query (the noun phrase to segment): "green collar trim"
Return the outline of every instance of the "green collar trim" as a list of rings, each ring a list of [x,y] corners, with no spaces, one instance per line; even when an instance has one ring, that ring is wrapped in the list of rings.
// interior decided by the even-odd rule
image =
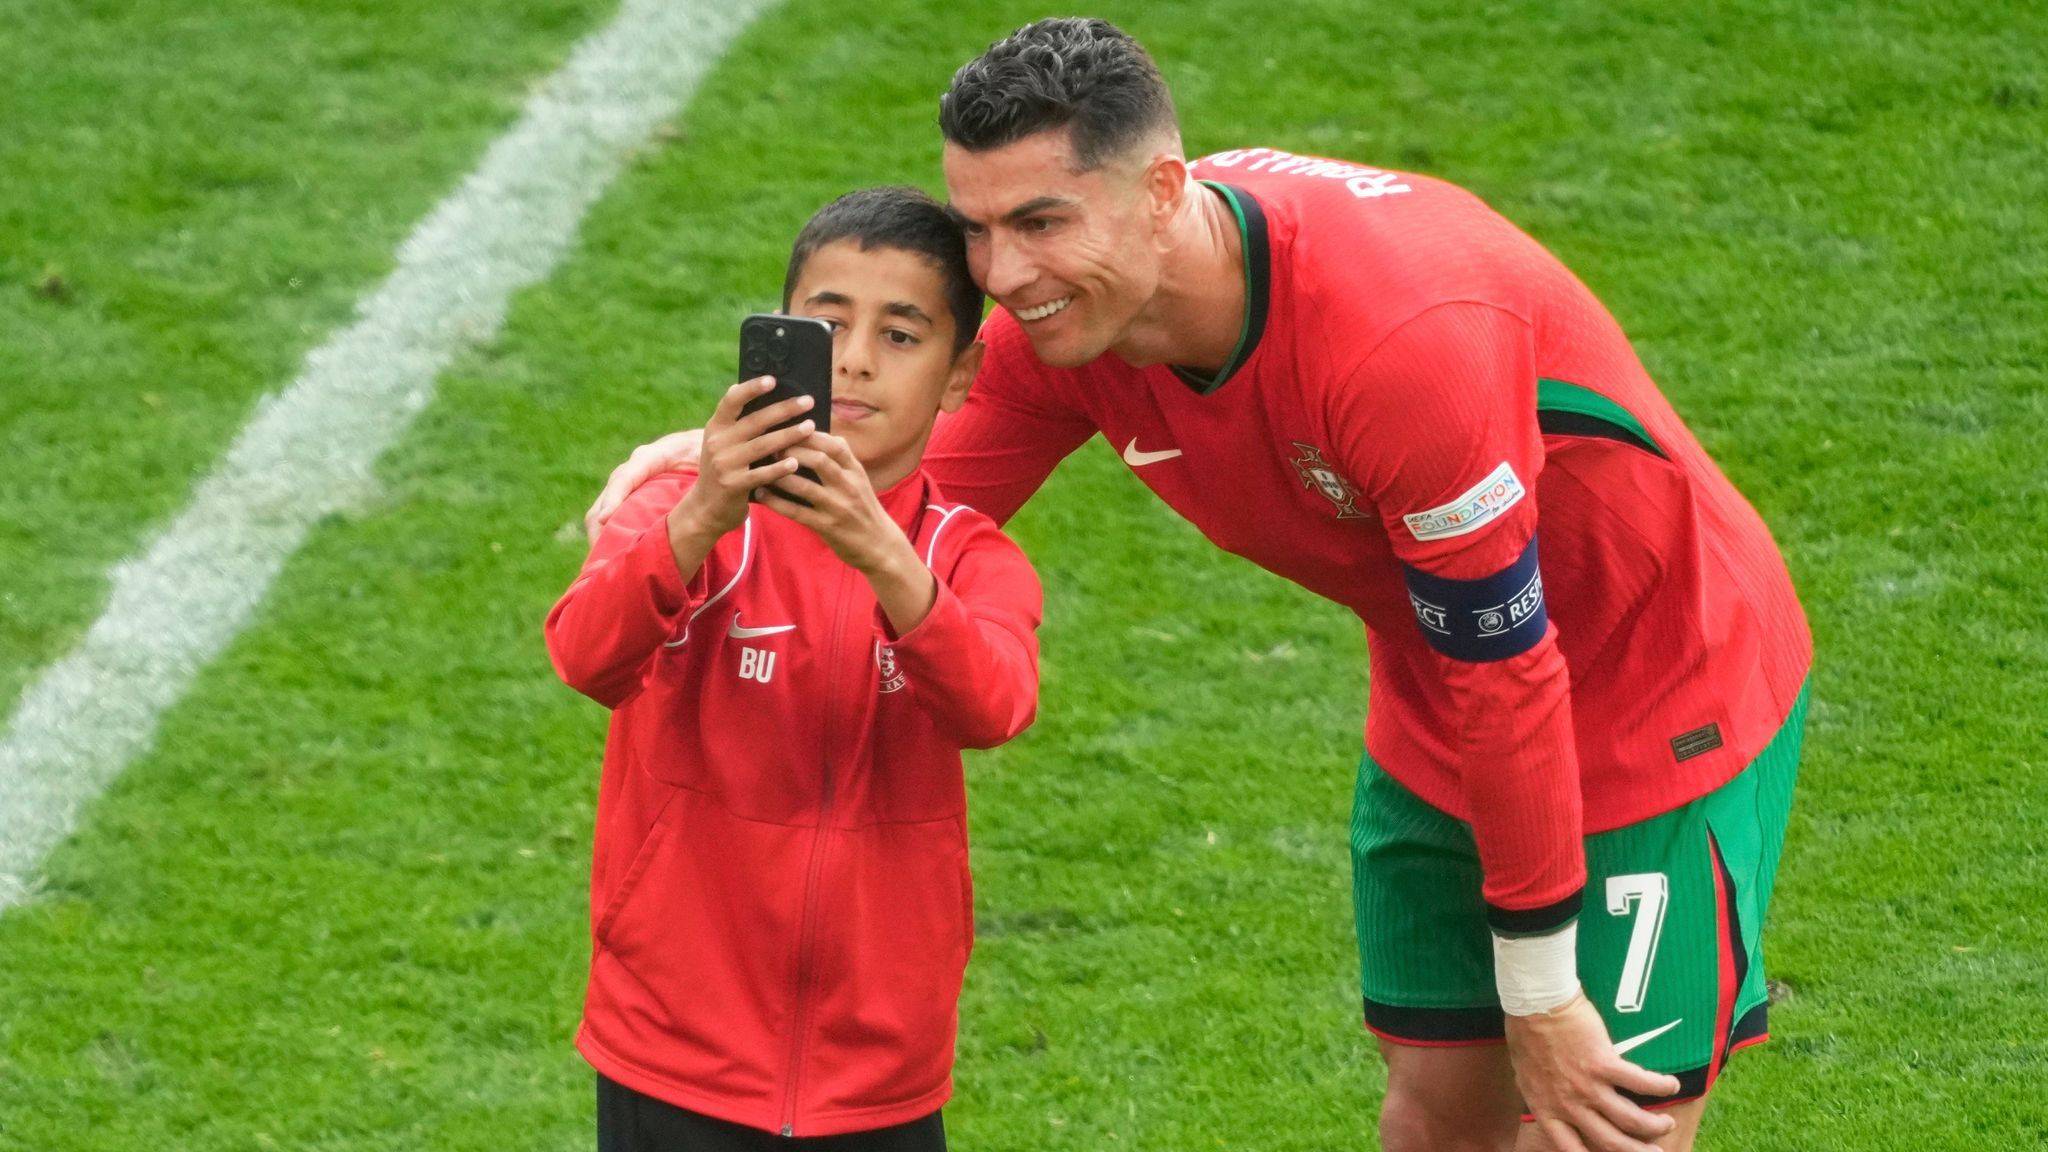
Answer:
[[[1218,194],[1230,208],[1240,228],[1246,290],[1246,308],[1239,338],[1231,356],[1212,379],[1180,365],[1171,366],[1175,375],[1196,392],[1205,395],[1220,389],[1254,354],[1263,335],[1270,304],[1271,257],[1267,223],[1257,200],[1242,190],[1222,183],[1204,180],[1202,184]]]

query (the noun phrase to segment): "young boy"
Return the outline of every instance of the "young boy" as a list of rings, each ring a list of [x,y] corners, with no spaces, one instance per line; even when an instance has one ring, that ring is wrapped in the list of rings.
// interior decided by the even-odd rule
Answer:
[[[800,425],[766,432],[810,403],[795,399],[742,418],[741,405],[771,387],[758,379],[728,390],[706,428],[701,474],[672,473],[644,486],[611,520],[545,625],[550,656],[563,681],[613,710],[598,802],[592,893],[593,959],[578,1047],[598,1072],[600,1152],[721,1152],[740,1149],[937,1150],[945,1144],[939,1109],[950,1094],[958,995],[973,936],[961,748],[997,746],[1026,728],[1035,714],[1041,589],[1023,554],[982,514],[946,500],[919,468],[937,412],[962,404],[983,350],[974,338],[982,307],[957,226],[921,191],[887,187],[852,193],[821,209],[796,238],[785,279],[783,311],[827,320],[834,330],[832,436]]]

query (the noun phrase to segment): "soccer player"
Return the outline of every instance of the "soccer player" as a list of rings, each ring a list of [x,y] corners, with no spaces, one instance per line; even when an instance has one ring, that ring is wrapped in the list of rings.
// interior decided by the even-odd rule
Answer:
[[[1351,834],[1365,1020],[1390,1066],[1381,1140],[1389,1150],[1689,1148],[1709,1089],[1731,1051],[1765,1035],[1761,933],[1783,839],[1803,724],[1811,641],[1785,567],[1765,527],[1664,400],[1607,310],[1559,261],[1471,194],[1436,179],[1257,147],[1185,160],[1171,97],[1144,49],[1104,21],[1061,18],[1027,25],[959,70],[941,103],[946,184],[980,283],[1001,307],[982,328],[988,350],[971,399],[936,431],[926,463],[953,494],[1001,521],[1024,502],[1065,455],[1099,432],[1146,485],[1219,545],[1356,611],[1367,629],[1371,691]],[[594,523],[645,473],[694,452],[689,432],[636,451],[590,511]]]
[[[790,258],[783,309],[826,320],[834,330],[833,436],[799,425],[773,430],[809,403],[805,397],[742,416],[742,405],[768,390],[759,378],[730,388],[707,426],[701,474],[667,474],[639,489],[614,515],[546,623],[548,650],[563,681],[613,710],[600,787],[592,889],[593,959],[577,1047],[597,1070],[600,1152],[743,1152],[801,1147],[826,1152],[942,1152],[961,981],[972,939],[961,748],[995,746],[1024,729],[1035,713],[1041,588],[1023,555],[990,520],[944,496],[918,464],[939,409],[958,407],[974,374],[982,296],[970,279],[958,226],[915,188],[855,192],[823,208],[799,234]]]

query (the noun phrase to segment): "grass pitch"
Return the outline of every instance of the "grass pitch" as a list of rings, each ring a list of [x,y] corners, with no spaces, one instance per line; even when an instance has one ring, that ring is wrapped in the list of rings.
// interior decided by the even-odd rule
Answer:
[[[1618,314],[1664,389],[1779,533],[1821,649],[1809,751],[1769,939],[1776,1040],[1737,1059],[1717,1095],[1705,1146],[1730,1149],[2033,1148],[2048,1138],[2048,863],[2043,860],[2048,641],[2038,564],[2048,549],[2048,239],[2031,219],[2048,197],[2047,19],[2025,6],[1556,4],[1102,6],[1161,57],[1195,151],[1254,143],[1430,172],[1469,185],[1561,254]],[[0,919],[0,1148],[393,1149],[589,1147],[590,1075],[568,1046],[585,966],[588,838],[602,715],[548,674],[537,623],[582,555],[574,522],[610,464],[655,431],[696,423],[730,375],[735,318],[772,301],[789,235],[818,202],[865,182],[938,183],[934,98],[955,65],[1039,10],[1001,4],[836,6],[800,0],[764,18],[587,221],[576,256],[516,305],[503,338],[447,374],[437,403],[382,466],[383,500],[325,526],[287,568],[258,623],[214,665],[48,869],[44,898]],[[1042,721],[1024,740],[971,762],[980,938],[964,1005],[954,1143],[968,1149],[1329,1149],[1367,1146],[1383,1079],[1357,1017],[1344,830],[1363,694],[1363,644],[1347,615],[1208,547],[1091,444],[1013,525],[1049,585]],[[148,539],[248,414],[388,268],[395,245],[510,121],[525,87],[609,14],[603,3],[81,5],[22,0],[0,25],[0,600],[0,701],[68,646],[99,609],[106,567]]]

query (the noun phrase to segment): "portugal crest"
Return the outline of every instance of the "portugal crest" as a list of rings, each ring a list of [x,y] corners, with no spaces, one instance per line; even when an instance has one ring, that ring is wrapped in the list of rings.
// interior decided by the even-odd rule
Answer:
[[[1291,461],[1297,469],[1305,487],[1320,491],[1335,506],[1338,519],[1361,518],[1365,515],[1355,505],[1361,494],[1351,482],[1336,471],[1322,456],[1320,448],[1295,440],[1292,446],[1303,454]]]

